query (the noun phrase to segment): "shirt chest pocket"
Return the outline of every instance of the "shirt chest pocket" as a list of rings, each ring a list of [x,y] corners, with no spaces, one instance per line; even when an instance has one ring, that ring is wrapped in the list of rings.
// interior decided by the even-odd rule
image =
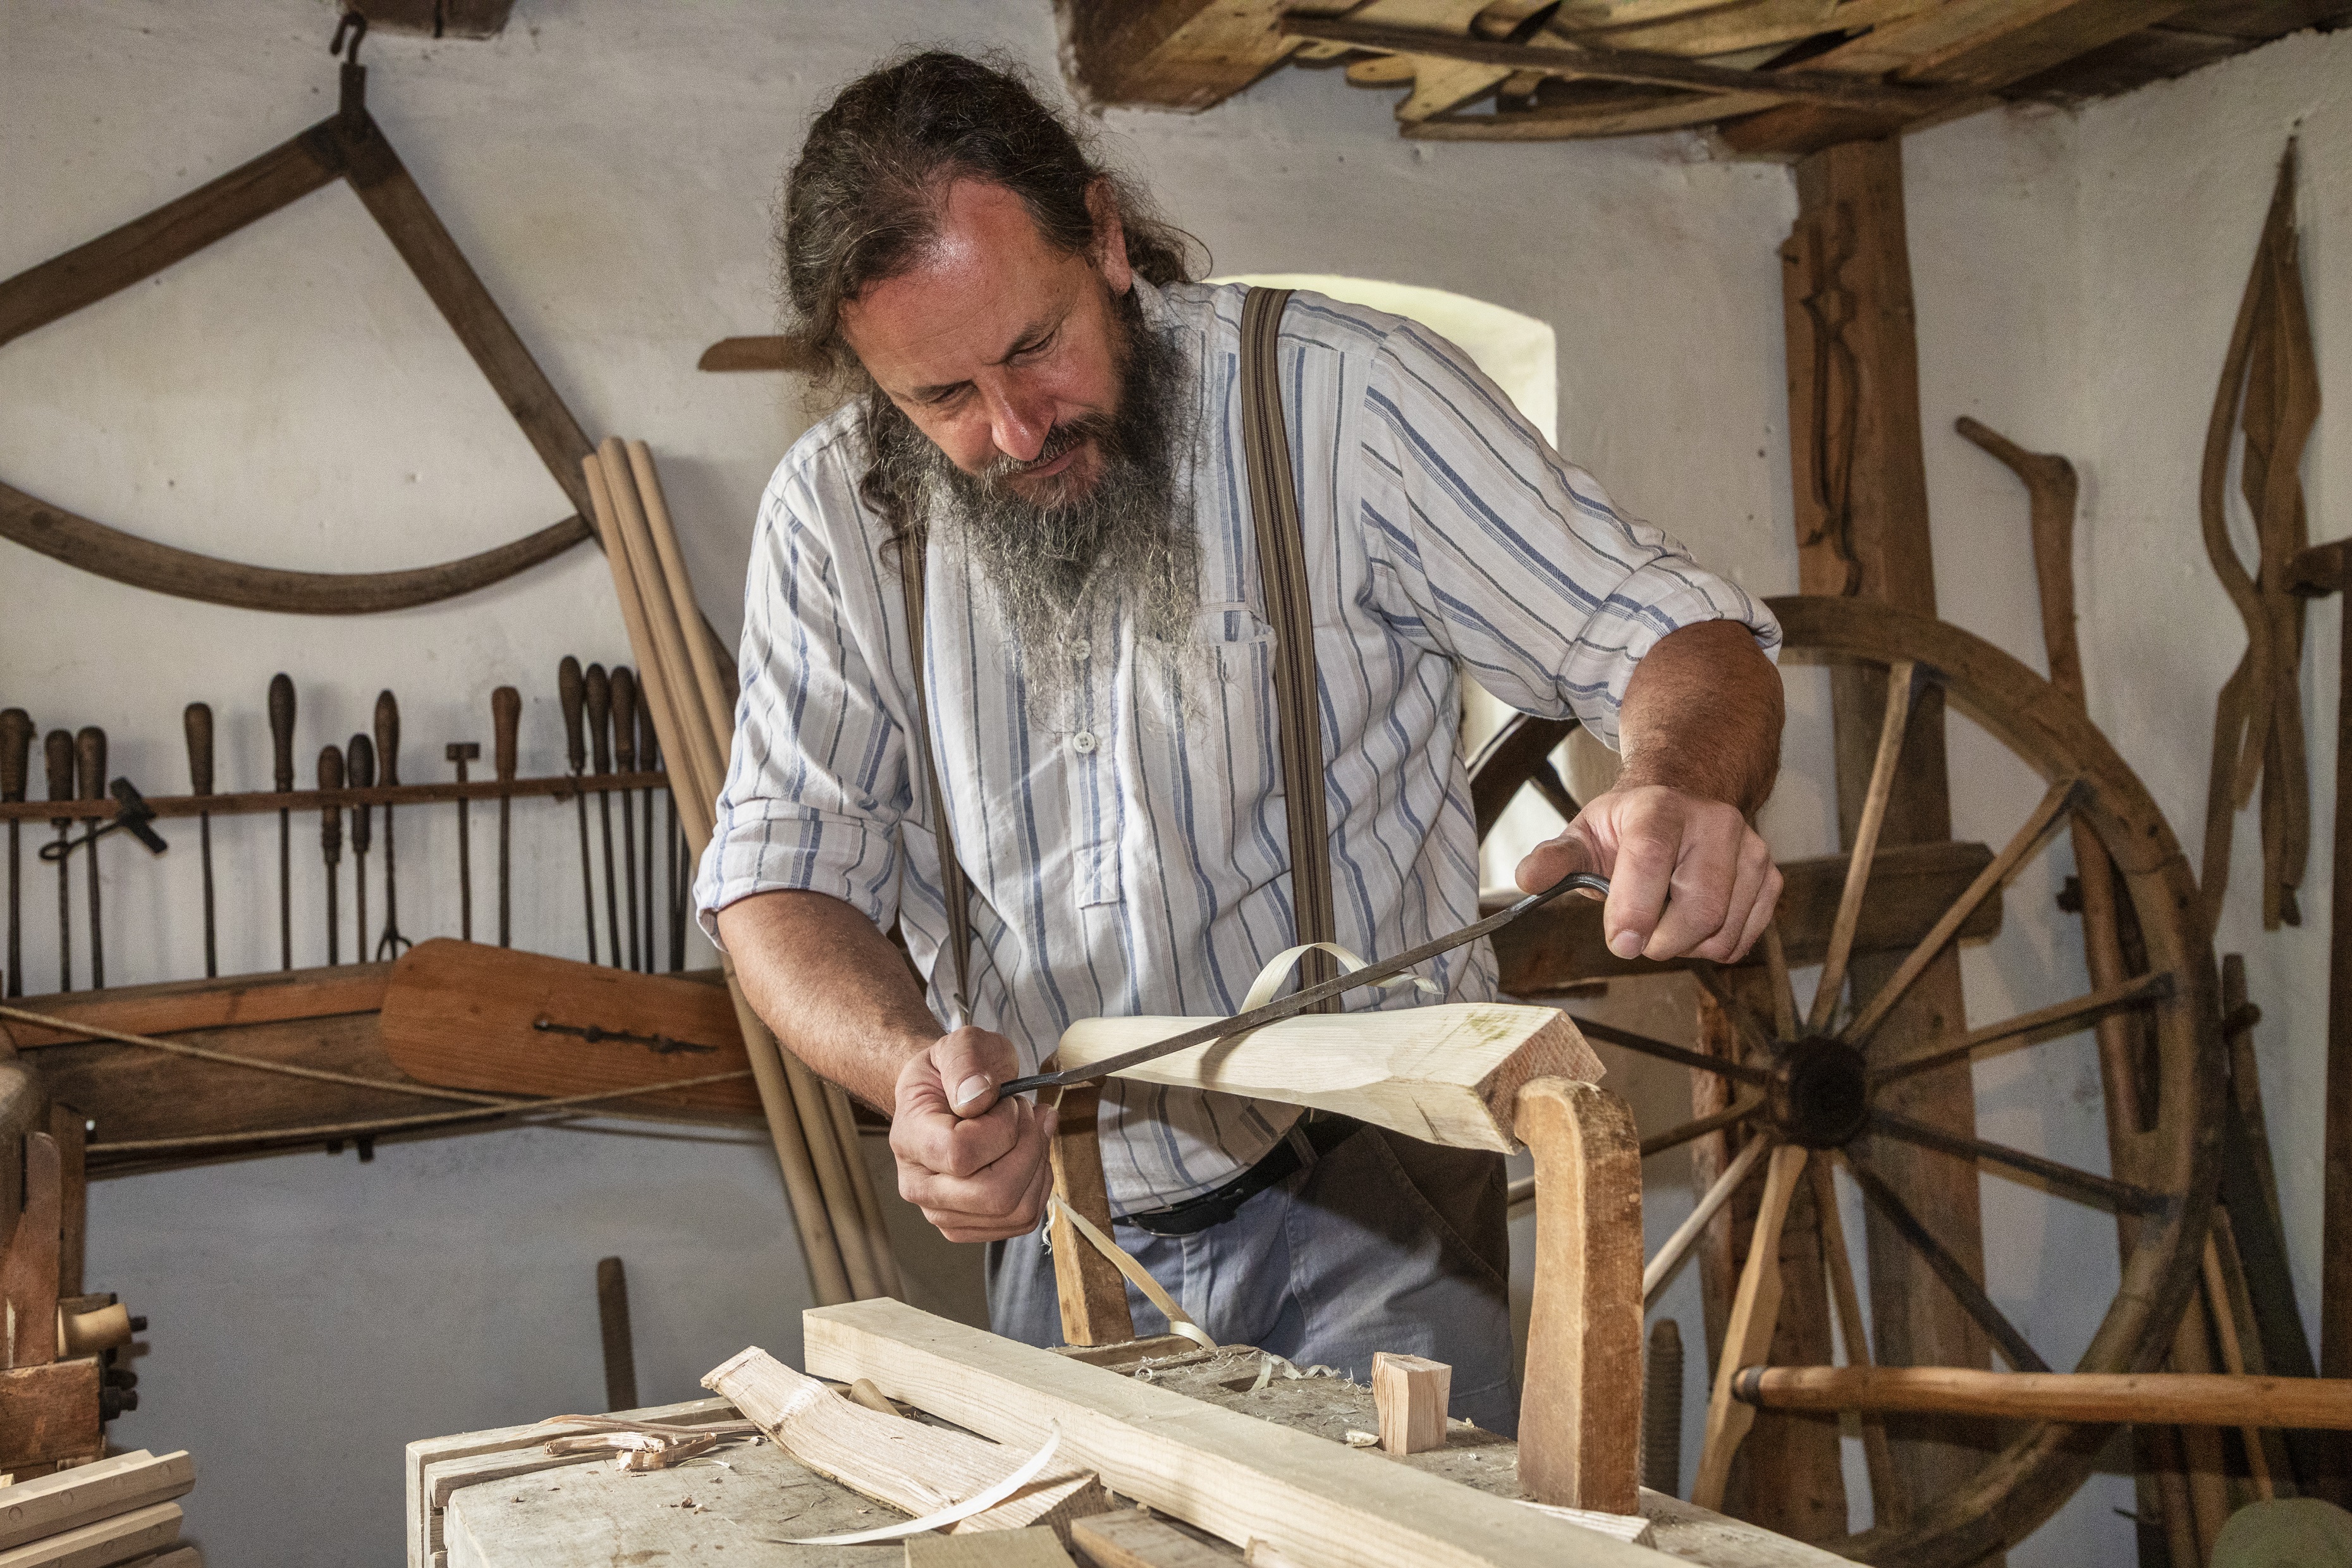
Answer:
[[[1136,682],[1134,715],[1157,851],[1166,859],[1189,859],[1182,875],[1208,885],[1220,904],[1281,874],[1287,865],[1277,713],[1273,687],[1276,632],[1249,603],[1236,601],[1204,605],[1196,613],[1188,642],[1160,646],[1161,673]]]

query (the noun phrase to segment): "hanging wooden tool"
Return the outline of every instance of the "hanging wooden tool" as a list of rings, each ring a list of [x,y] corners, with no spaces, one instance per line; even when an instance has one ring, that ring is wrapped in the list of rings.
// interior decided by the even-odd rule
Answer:
[[[325,574],[288,571],[228,561],[140,539],[0,483],[0,536],[86,571],[128,584],[191,599],[288,614],[363,614],[404,608],[460,595],[515,575],[592,537],[579,462],[590,450],[583,434],[459,249],[364,106],[365,69],[356,65],[357,36],[341,68],[341,100],[339,111],[290,141],[155,211],[0,283],[0,345],[150,278],[338,179],[347,182],[449,323],[578,511],[513,543],[437,565],[383,573]]]
[[[2207,432],[2200,489],[2200,521],[2208,555],[2246,626],[2248,647],[2217,700],[2200,878],[2200,902],[2210,928],[2217,921],[2228,889],[2233,818],[2261,786],[2264,930],[2301,923],[2296,897],[2307,857],[2309,828],[2308,777],[2298,684],[2305,610],[2290,582],[2293,559],[2309,542],[2300,471],[2303,451],[2319,414],[2319,386],[2300,267],[2294,213],[2295,144],[2289,142],[2228,349]],[[2257,565],[2249,572],[2230,541],[2225,495],[2233,422],[2244,432],[2240,479],[2258,542]]]

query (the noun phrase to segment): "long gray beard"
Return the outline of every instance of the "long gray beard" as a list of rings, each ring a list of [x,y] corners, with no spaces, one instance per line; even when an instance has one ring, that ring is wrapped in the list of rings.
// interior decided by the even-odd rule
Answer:
[[[960,542],[980,568],[992,605],[1013,646],[1024,654],[1024,671],[1036,699],[1049,701],[1062,694],[1074,665],[1062,650],[1107,610],[1131,625],[1139,644],[1184,645],[1191,640],[1199,603],[1199,545],[1181,474],[1196,429],[1181,351],[1173,340],[1147,329],[1131,292],[1118,302],[1115,317],[1122,326],[1120,400],[1115,413],[1054,427],[1037,458],[1026,465],[1003,458],[977,476],[960,469],[893,406],[879,398],[873,425],[877,479],[908,501],[912,514]],[[1025,467],[1043,466],[1090,437],[1101,461],[1097,484],[1082,498],[1039,505],[1014,493],[1004,481]]]

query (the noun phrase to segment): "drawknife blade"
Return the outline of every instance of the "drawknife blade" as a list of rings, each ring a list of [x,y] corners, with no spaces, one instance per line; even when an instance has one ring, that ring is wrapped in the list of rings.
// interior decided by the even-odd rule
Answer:
[[[1483,937],[1568,891],[1581,889],[1606,896],[1611,888],[1608,879],[1590,873],[1573,873],[1543,890],[1528,894],[1496,914],[1391,958],[1307,987],[1269,1004],[1079,1068],[1015,1078],[998,1089],[1000,1098],[1029,1090],[1094,1081],[1129,1068],[1192,1047],[1223,1040],[1306,1011],[1323,999],[1399,975],[1429,959]]]

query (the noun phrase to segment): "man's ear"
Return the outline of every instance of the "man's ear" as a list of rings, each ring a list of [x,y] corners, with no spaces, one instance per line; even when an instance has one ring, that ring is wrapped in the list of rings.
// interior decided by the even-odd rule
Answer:
[[[1123,295],[1130,289],[1134,273],[1128,255],[1123,226],[1115,194],[1108,179],[1097,179],[1089,188],[1087,200],[1095,232],[1092,260],[1115,295]]]

